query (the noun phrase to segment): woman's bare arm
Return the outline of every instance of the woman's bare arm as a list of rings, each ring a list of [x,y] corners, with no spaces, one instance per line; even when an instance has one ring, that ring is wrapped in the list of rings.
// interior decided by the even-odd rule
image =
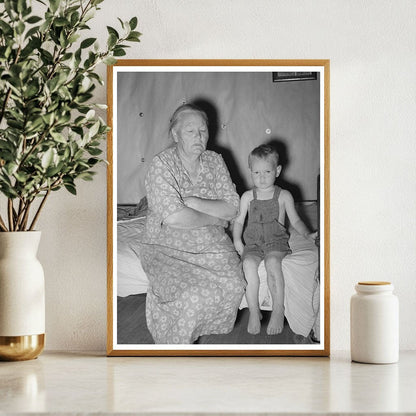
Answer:
[[[205,199],[193,196],[184,198],[185,205],[190,208],[199,212],[222,219],[228,221],[233,219],[237,214],[237,208],[233,205],[229,203],[224,200],[219,200]]]
[[[218,225],[225,226],[226,222],[219,218],[214,216],[209,215],[186,206],[182,209],[172,214],[165,218],[164,223],[174,228],[188,229],[197,228],[210,225]]]
[[[249,204],[252,198],[252,191],[246,191],[242,196],[240,202],[240,208],[238,216],[235,218],[233,228],[233,242],[236,249],[240,256],[242,255],[244,249],[244,245],[242,241],[242,237],[245,219],[248,211]]]

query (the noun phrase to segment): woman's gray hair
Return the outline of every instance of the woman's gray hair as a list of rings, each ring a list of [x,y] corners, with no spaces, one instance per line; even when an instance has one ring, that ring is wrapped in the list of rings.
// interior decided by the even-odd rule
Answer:
[[[182,115],[186,113],[197,113],[201,115],[207,125],[208,125],[208,119],[207,115],[202,109],[197,106],[193,104],[183,104],[176,109],[172,116],[170,120],[168,134],[169,138],[173,140],[173,130],[178,123]]]

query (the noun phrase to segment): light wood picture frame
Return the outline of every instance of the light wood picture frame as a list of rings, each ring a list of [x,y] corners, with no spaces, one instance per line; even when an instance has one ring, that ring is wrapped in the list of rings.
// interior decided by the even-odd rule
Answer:
[[[107,123],[111,129],[108,134],[107,205],[108,265],[107,288],[107,356],[329,356],[330,350],[330,209],[330,154],[329,150],[330,63],[327,59],[307,60],[134,60],[120,60],[107,70]],[[145,270],[141,255],[146,222],[153,207],[146,197],[145,178],[154,157],[173,143],[168,137],[169,121],[175,109],[185,103],[195,104],[207,114],[209,135],[207,149],[221,155],[239,196],[252,186],[247,160],[250,150],[262,144],[269,144],[279,152],[282,172],[276,181],[277,185],[291,193],[299,216],[309,229],[318,233],[315,241],[301,239],[290,223],[286,223],[292,251],[282,261],[284,281],[284,329],[279,335],[268,335],[267,323],[273,307],[267,284],[267,275],[263,262],[259,266],[259,303],[263,317],[260,334],[252,335],[247,332],[248,311],[244,296],[234,315],[232,330],[227,334],[203,334],[191,343],[175,342],[179,337],[163,337],[164,331],[175,334],[179,319],[169,307],[177,298],[161,300],[168,314],[155,323],[154,299],[162,299]],[[312,79],[273,83],[272,73],[313,73]],[[190,312],[185,305],[181,313],[175,303],[175,314]],[[152,332],[148,327],[146,309],[152,320]],[[155,332],[164,341],[154,342]],[[152,290],[152,303],[147,293]]]

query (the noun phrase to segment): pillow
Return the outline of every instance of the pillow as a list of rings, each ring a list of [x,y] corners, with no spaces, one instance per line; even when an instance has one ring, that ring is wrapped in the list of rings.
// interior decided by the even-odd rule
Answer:
[[[117,205],[117,221],[124,220],[134,218],[138,218],[146,216],[148,207],[147,200],[146,196],[140,200],[138,204]]]

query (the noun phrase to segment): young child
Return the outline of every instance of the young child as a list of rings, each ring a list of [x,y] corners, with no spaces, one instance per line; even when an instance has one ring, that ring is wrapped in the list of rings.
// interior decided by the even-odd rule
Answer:
[[[267,329],[267,334],[272,335],[282,332],[284,325],[284,283],[282,269],[282,259],[291,251],[288,243],[289,237],[284,226],[286,213],[294,229],[307,238],[315,240],[316,232],[311,234],[296,212],[293,198],[290,192],[274,185],[275,180],[280,174],[282,169],[277,151],[268,145],[261,145],[253,150],[248,157],[248,161],[254,188],[245,192],[241,198],[239,214],[234,222],[233,233],[234,246],[243,260],[243,268],[247,282],[246,297],[249,310],[249,319],[247,331],[251,334],[256,334],[260,332],[262,316],[259,305],[259,281],[258,268],[260,261],[264,259],[267,276],[267,281],[273,303],[271,316]],[[248,212],[248,222],[243,235],[244,222]]]

